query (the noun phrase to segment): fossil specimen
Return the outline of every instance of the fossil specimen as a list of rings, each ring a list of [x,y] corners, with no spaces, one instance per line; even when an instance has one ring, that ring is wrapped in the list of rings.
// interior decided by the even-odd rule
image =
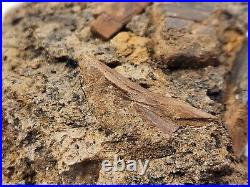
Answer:
[[[144,4],[137,9],[138,4],[129,11],[110,7],[110,3],[25,3],[7,14],[3,22],[2,113],[3,183],[10,184],[139,184],[215,184],[247,184],[247,169],[244,163],[246,159],[236,157],[224,115],[230,105],[224,99],[228,84],[227,77],[234,66],[234,60],[245,36],[245,25],[242,19],[245,5],[237,3],[222,4],[178,3],[158,3]],[[115,156],[125,160],[150,160],[143,176],[136,172],[107,172],[101,168],[103,160],[112,160]],[[109,15],[114,27],[109,29],[104,22],[97,26],[105,25],[106,36],[94,32],[93,24],[104,15]],[[120,14],[119,22],[112,19]],[[233,128],[235,123],[231,120]]]
[[[168,97],[164,97],[158,94],[153,93],[147,90],[132,82],[115,71],[111,69],[106,65],[92,57],[87,56],[83,56],[84,61],[89,63],[86,64],[79,61],[80,68],[82,66],[94,67],[93,68],[99,71],[113,84],[117,87],[123,92],[124,92],[127,98],[135,103],[135,106],[139,113],[141,113],[146,119],[151,121],[155,125],[169,135],[177,129],[179,125],[183,125],[200,126],[205,125],[210,122],[216,120],[216,117],[195,108],[188,104],[173,98]]]

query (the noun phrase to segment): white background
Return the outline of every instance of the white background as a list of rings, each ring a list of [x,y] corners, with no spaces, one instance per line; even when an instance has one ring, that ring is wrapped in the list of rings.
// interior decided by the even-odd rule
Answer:
[[[14,7],[19,4],[23,2],[2,2],[2,18],[3,20],[3,16],[6,12],[8,10],[12,7]]]

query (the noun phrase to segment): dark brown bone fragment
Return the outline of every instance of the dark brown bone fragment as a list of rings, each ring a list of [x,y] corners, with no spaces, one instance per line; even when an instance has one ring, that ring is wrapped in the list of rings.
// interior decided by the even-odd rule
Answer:
[[[212,115],[197,109],[188,104],[173,98],[169,97],[165,97],[155,93],[153,93],[143,88],[127,79],[101,62],[92,58],[88,56],[81,57],[85,61],[80,61],[79,65],[83,68],[87,66],[99,71],[108,80],[123,92],[126,94],[127,98],[135,103],[135,107],[140,114],[147,120],[156,126],[169,135],[176,130],[177,130],[179,125],[203,126],[207,124],[212,121],[216,121],[216,118]]]
[[[247,40],[244,45],[240,51],[234,65],[228,88],[228,92],[227,105],[228,109],[225,115],[225,120],[228,127],[229,132],[232,139],[233,147],[235,153],[239,158],[243,154],[247,143],[248,121],[248,83],[248,61],[247,63],[248,55],[248,51]]]
[[[92,32],[96,33],[97,34],[106,40],[110,38],[122,28],[133,16],[142,12],[150,3],[111,3],[109,7],[105,12],[105,13],[101,14],[97,19],[92,22],[91,27]]]
[[[156,60],[156,65],[160,68],[177,69],[181,69],[202,68],[208,66],[217,66],[219,63],[218,57],[220,53],[220,44],[216,36],[214,27],[208,24],[201,23],[212,15],[213,7],[211,4],[167,3],[166,7],[159,4],[155,4],[152,7],[152,23],[154,24],[155,28],[153,44],[153,56]],[[198,27],[199,32],[195,31]],[[202,10],[207,8],[207,11]],[[192,8],[193,5],[196,8]]]

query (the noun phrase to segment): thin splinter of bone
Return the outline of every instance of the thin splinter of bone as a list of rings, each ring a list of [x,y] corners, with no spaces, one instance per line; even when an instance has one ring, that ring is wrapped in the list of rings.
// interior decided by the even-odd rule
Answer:
[[[135,107],[138,113],[142,114],[145,119],[148,120],[163,131],[169,134],[175,131],[178,127],[178,125],[183,125],[200,126],[205,125],[210,122],[216,120],[216,117],[193,107],[187,103],[181,101],[177,99],[169,97],[165,97],[159,94],[153,93],[131,81],[115,71],[108,67],[108,66],[92,57],[85,55],[79,62],[80,68],[93,68],[97,70],[109,81],[123,92],[125,92],[127,98],[134,102]]]

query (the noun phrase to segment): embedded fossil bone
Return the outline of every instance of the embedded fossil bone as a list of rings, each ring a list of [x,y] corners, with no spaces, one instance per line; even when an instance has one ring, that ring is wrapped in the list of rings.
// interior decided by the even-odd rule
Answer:
[[[98,71],[109,81],[123,92],[125,93],[127,99],[133,102],[136,109],[144,118],[152,123],[166,133],[170,134],[179,128],[177,126],[183,125],[187,125],[199,127],[207,124],[212,121],[216,121],[216,117],[193,107],[190,105],[177,99],[169,97],[165,97],[159,94],[153,93],[144,88],[143,88],[124,77],[101,62],[92,57],[85,55],[83,55],[79,61],[80,68],[93,68]]]
[[[92,32],[96,33],[104,39],[106,40],[110,38],[122,28],[133,16],[142,12],[150,3],[146,2],[132,3],[123,3],[119,2],[121,3],[111,3],[107,4],[105,11],[92,22],[91,27]]]

